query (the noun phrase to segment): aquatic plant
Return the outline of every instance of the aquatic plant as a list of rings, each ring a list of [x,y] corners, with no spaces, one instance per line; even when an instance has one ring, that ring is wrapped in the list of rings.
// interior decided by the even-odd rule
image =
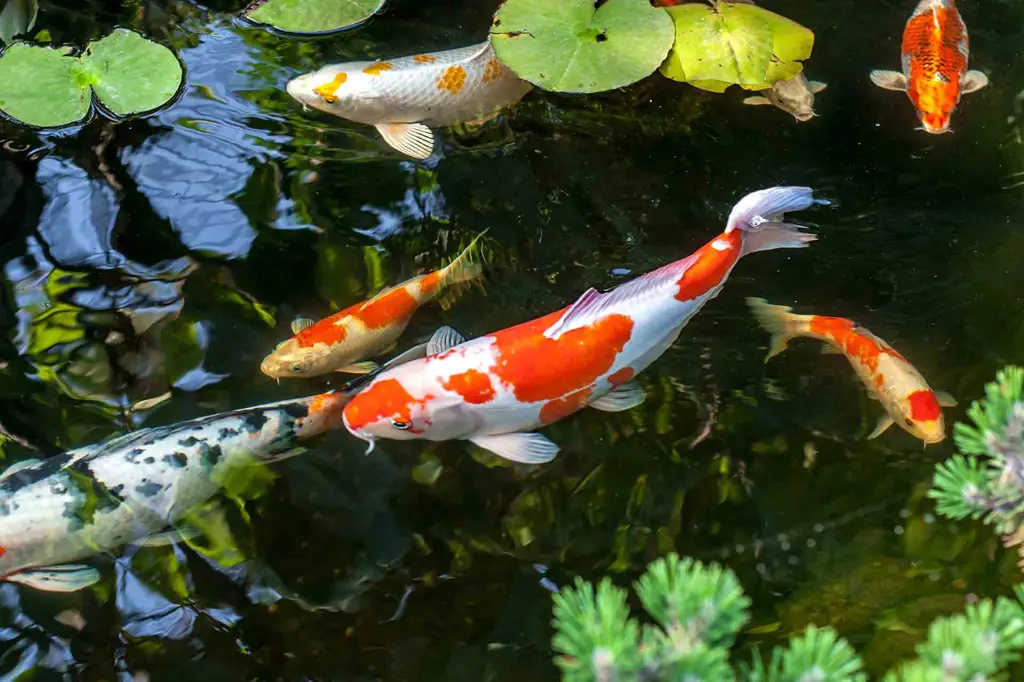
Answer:
[[[244,17],[256,23],[268,25],[285,32],[305,34],[326,33],[351,28],[364,22],[384,8],[385,0],[258,0],[244,9],[242,13]]]
[[[82,121],[91,111],[94,97],[103,110],[119,118],[152,111],[165,105],[173,99],[180,89],[183,73],[181,64],[170,49],[131,30],[119,28],[103,38],[90,43],[79,57],[70,46],[52,47],[16,42],[7,47],[0,56],[0,111],[17,121],[38,127],[58,127]]]
[[[641,624],[630,616],[626,590],[614,586],[606,576],[597,587],[580,579],[554,596],[555,660],[566,681],[579,682],[614,680],[661,680],[783,682],[818,680],[859,682],[867,679],[861,659],[849,643],[831,628],[809,627],[783,647],[775,647],[766,660],[755,647],[750,663],[729,655],[740,629],[749,620],[749,602],[732,570],[671,555],[653,562],[633,587],[653,623]],[[1000,673],[1019,658],[1024,645],[1024,587],[1015,588],[1016,601],[1003,597],[968,605],[965,613],[934,620],[925,641],[917,646],[917,658],[889,672],[884,679],[890,682],[928,680],[981,680]]]
[[[0,11],[0,43],[10,43],[16,36],[24,34],[31,30],[35,23],[38,13],[38,0],[7,0]]]
[[[973,424],[956,423],[953,436],[961,453],[937,466],[929,496],[935,499],[938,512],[953,519],[980,518],[1002,536],[1007,547],[1018,547],[1024,567],[1024,369],[1012,366],[1000,371],[995,381],[987,384],[983,398],[974,402],[967,413]]]

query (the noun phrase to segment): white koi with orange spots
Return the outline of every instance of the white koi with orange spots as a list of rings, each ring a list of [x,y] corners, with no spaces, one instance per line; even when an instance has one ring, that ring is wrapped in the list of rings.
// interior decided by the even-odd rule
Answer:
[[[922,376],[905,358],[882,339],[845,318],[794,314],[789,307],[769,304],[760,298],[748,298],[747,302],[758,321],[771,335],[771,345],[766,361],[784,350],[791,338],[806,337],[821,340],[838,350],[847,358],[871,395],[878,400],[886,410],[870,438],[878,437],[894,423],[929,445],[940,442],[945,438],[944,422],[940,406],[953,406],[957,403],[947,394],[933,391]]]
[[[542,317],[453,347],[383,372],[351,400],[342,413],[349,432],[373,445],[377,439],[469,440],[509,460],[528,463],[548,462],[558,453],[558,446],[542,435],[530,432],[588,406],[607,411],[620,411],[643,403],[644,392],[632,379],[667,350],[690,319],[719,292],[736,263],[745,254],[772,249],[804,247],[816,237],[782,221],[784,212],[806,209],[816,202],[809,187],[775,187],[747,195],[732,210],[724,232],[688,257],[641,276],[603,294],[591,288],[571,306]]]
[[[425,159],[433,152],[434,139],[429,127],[444,127],[466,122],[480,122],[494,117],[503,109],[517,102],[532,89],[532,85],[517,77],[498,60],[489,41],[467,47],[376,62],[351,62],[328,65],[314,72],[297,77],[287,84],[287,92],[302,104],[359,123],[375,126],[389,145],[412,158]]]
[[[446,287],[471,280],[480,276],[482,269],[479,264],[470,262],[471,251],[484,233],[480,233],[449,266],[383,290],[370,299],[353,305],[319,321],[301,320],[293,324],[294,336],[280,345],[260,363],[263,373],[273,378],[299,378],[316,376],[333,371],[363,374],[377,369],[377,364],[366,359],[392,350],[417,309],[434,298]]]

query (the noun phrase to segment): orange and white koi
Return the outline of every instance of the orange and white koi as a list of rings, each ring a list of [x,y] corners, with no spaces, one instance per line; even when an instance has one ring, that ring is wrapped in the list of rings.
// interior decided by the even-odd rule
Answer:
[[[496,116],[505,108],[519,101],[532,89],[532,85],[516,76],[498,60],[489,41],[457,49],[373,62],[362,61],[333,64],[291,80],[287,85],[287,92],[302,104],[355,122],[375,126],[389,146],[413,158],[425,159],[433,152],[434,138],[429,126],[442,127],[463,123],[483,122]]]
[[[770,349],[765,361],[785,350],[789,341],[799,336],[821,340],[845,355],[872,396],[887,410],[868,439],[879,436],[895,423],[927,444],[939,443],[946,437],[941,406],[955,406],[956,402],[948,394],[933,391],[925,380],[906,358],[884,341],[867,330],[844,318],[793,314],[790,307],[769,304],[761,298],[748,298],[747,302],[757,320],[771,335]]]
[[[810,187],[776,187],[749,194],[734,206],[724,231],[690,256],[636,278],[604,293],[591,288],[570,306],[534,320],[467,342],[451,329],[442,330],[428,345],[427,356],[381,373],[346,406],[342,417],[351,434],[370,443],[371,451],[377,439],[468,440],[507,459],[527,463],[547,462],[557,454],[559,447],[541,434],[528,432],[560,420],[587,406],[604,411],[623,411],[644,402],[644,390],[632,379],[669,349],[689,320],[718,293],[741,256],[771,249],[804,247],[816,237],[783,220],[784,213],[828,202],[814,198]]]
[[[882,88],[906,92],[916,109],[923,130],[935,134],[950,132],[950,119],[962,96],[982,89],[990,82],[985,74],[976,70],[968,70],[969,40],[966,26],[958,11],[954,0],[921,0],[905,26],[902,42],[902,73],[889,70],[874,70],[870,75],[872,82]]]
[[[292,323],[293,337],[282,343],[260,363],[262,372],[274,379],[311,377],[334,371],[363,374],[376,370],[378,365],[367,358],[385,353],[394,348],[416,310],[439,294],[445,287],[474,279],[482,273],[481,265],[469,262],[471,251],[486,230],[472,240],[467,248],[446,267],[411,279],[377,293],[370,299],[351,306],[319,321],[301,317]]]

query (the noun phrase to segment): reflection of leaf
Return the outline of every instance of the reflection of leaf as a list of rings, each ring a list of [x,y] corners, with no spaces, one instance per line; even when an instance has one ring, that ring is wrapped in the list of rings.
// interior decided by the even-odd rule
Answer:
[[[10,43],[15,36],[21,35],[29,32],[35,24],[38,13],[38,0],[6,0],[6,4],[0,12],[0,42]]]
[[[794,77],[802,71],[800,60],[810,57],[815,35],[808,29],[786,18],[754,5],[718,2],[715,6],[699,3],[689,3],[666,9],[675,24],[676,42],[660,70],[666,76],[714,92],[721,92],[734,83],[751,90],[765,89],[777,81]]]
[[[258,0],[243,12],[248,18],[256,22],[270,25],[284,31],[296,33],[319,33],[339,30],[351,27],[364,22],[383,8],[386,0]]]
[[[647,0],[610,0],[596,9],[593,0],[507,0],[497,12],[491,32],[491,40],[498,58],[520,77],[543,88],[554,91],[588,93],[623,87],[650,75],[662,62],[672,43],[674,35],[672,24],[662,9],[652,7]]]

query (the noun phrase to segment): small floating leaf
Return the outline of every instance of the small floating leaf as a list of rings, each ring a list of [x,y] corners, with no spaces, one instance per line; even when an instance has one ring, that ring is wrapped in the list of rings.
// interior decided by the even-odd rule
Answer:
[[[35,24],[38,13],[38,0],[6,0],[6,4],[0,12],[0,42],[11,43],[15,36],[28,33]]]
[[[497,11],[490,35],[497,57],[520,77],[544,89],[565,92],[591,93],[626,86],[651,74],[663,61],[674,40],[673,24],[663,9],[652,7],[648,0],[610,0],[596,9],[593,0],[507,0]]]
[[[15,43],[7,48],[0,57],[0,111],[17,120],[32,125],[44,127],[62,126],[81,120],[89,111],[91,97],[88,83],[82,83],[81,65],[78,60],[67,56],[71,51],[70,47],[55,48],[32,46],[21,43]]]
[[[756,5],[720,2],[713,6],[693,2],[665,9],[675,24],[676,35],[675,44],[660,71],[667,77],[718,93],[735,83],[748,90],[766,89],[776,82],[794,77],[803,70],[800,61],[810,57],[814,40],[813,32],[799,24]]]
[[[294,33],[321,33],[344,29],[362,23],[381,10],[387,0],[257,0],[242,13],[249,19],[255,22],[269,25],[281,30]]]
[[[164,105],[175,95],[182,81],[182,70],[180,62],[168,48],[127,29],[118,29],[100,40],[89,44],[81,60],[94,78],[93,88],[101,104],[117,116],[125,116],[154,110]]]

